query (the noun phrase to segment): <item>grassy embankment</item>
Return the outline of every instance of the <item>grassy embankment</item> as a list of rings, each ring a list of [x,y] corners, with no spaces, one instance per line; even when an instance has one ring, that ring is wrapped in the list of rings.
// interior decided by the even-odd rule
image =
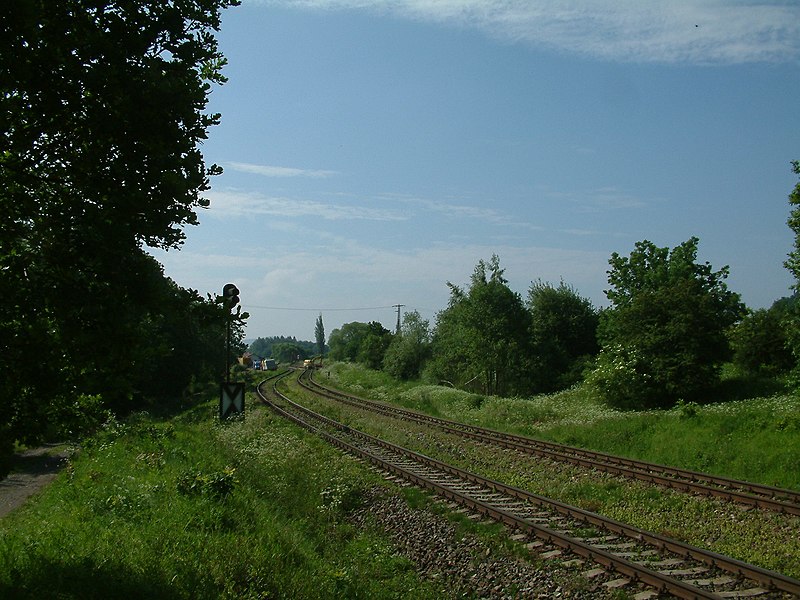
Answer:
[[[356,365],[337,363],[317,374],[317,379],[373,399],[387,401],[442,417],[610,453],[792,489],[800,488],[800,397],[788,393],[743,400],[712,402],[703,405],[683,404],[671,410],[628,412],[615,411],[600,404],[583,388],[578,387],[564,392],[523,399],[487,397],[442,387],[399,383],[381,372],[368,370]]]
[[[377,534],[356,532],[344,519],[365,490],[379,482],[375,475],[314,437],[260,409],[249,411],[245,420],[216,424],[216,388],[211,388],[207,401],[171,417],[142,413],[123,423],[112,423],[85,445],[56,483],[29,505],[0,521],[0,597],[44,597],[261,598],[265,597],[336,598],[447,597],[446,591],[418,579],[409,562],[395,555],[387,542]],[[443,388],[399,383],[377,373],[347,365],[334,365],[317,375],[361,395],[386,400],[446,417],[612,452],[800,489],[800,403],[795,396],[779,396],[700,407],[692,405],[661,412],[619,413],[601,407],[579,389],[532,399],[487,398]]]
[[[387,542],[376,535],[354,531],[342,517],[357,503],[362,492],[376,483],[377,477],[323,442],[252,404],[246,418],[220,425],[215,417],[217,392],[212,387],[205,402],[172,417],[140,413],[123,423],[114,422],[86,443],[53,485],[20,509],[0,520],[0,597],[5,598],[349,598],[443,597],[443,591],[419,580],[409,561],[395,555]]]
[[[452,419],[619,454],[791,488],[800,489],[800,398],[784,395],[702,406],[684,405],[669,411],[619,412],[602,407],[583,389],[525,399],[490,398],[446,388],[397,383],[383,374],[351,365],[335,364],[317,374],[316,380],[351,390],[358,395],[391,402]],[[766,511],[745,510],[730,503],[709,501],[704,498],[616,478],[612,476],[470,444],[443,434],[433,434],[430,428],[384,419],[380,420],[306,398],[335,417],[341,412],[347,423],[439,459],[534,492],[605,515],[632,525],[800,578],[800,519]]]

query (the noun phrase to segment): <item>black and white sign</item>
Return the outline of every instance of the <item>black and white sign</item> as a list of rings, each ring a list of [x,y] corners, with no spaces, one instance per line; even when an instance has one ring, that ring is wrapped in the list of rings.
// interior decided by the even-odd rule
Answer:
[[[244,383],[222,383],[220,395],[220,420],[226,419],[232,413],[244,413]]]

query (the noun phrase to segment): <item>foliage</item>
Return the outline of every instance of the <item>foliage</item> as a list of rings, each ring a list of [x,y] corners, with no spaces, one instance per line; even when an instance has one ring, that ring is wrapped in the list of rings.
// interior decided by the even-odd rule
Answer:
[[[800,473],[795,466],[800,459],[800,397],[780,393],[765,397],[752,397],[745,400],[731,400],[724,385],[714,389],[704,405],[685,400],[670,410],[656,409],[632,411],[615,409],[600,400],[591,385],[580,385],[561,392],[516,398],[488,397],[446,387],[392,380],[384,373],[371,372],[358,365],[335,363],[329,366],[331,380],[328,384],[361,396],[395,404],[445,418],[619,455],[793,489],[800,489]]]
[[[531,314],[531,333],[533,348],[533,389],[542,393],[566,388],[582,380],[582,369],[592,357],[598,353],[597,332],[599,316],[589,300],[581,297],[575,289],[561,281],[558,287],[538,281],[532,284],[528,292],[527,307]]]
[[[158,599],[195,598],[249,599],[264,598],[453,598],[417,576],[410,561],[395,554],[388,540],[378,533],[354,530],[346,519],[371,487],[377,486],[380,479],[337,450],[262,409],[248,411],[243,419],[222,424],[212,419],[217,403],[213,399],[166,423],[143,412],[103,429],[71,459],[67,470],[37,498],[0,521],[0,597],[30,599],[46,597],[73,598],[145,597]]]
[[[399,334],[394,336],[386,352],[383,362],[383,370],[397,378],[404,379],[415,379],[419,377],[425,364],[431,353],[431,335],[429,329],[429,321],[422,319],[417,310],[403,314],[403,320]]]
[[[226,466],[223,470],[206,473],[193,469],[188,470],[178,476],[176,484],[178,492],[184,495],[205,495],[212,498],[219,499],[225,498],[232,493],[236,484],[235,468],[231,466]]]
[[[392,340],[392,334],[378,322],[374,321],[369,323],[353,322],[344,324],[341,328],[334,329],[329,336],[330,357],[335,360],[341,360],[361,363],[375,369],[380,368],[387,350]]]
[[[197,222],[196,211],[209,205],[202,195],[209,187],[209,177],[221,171],[215,166],[206,167],[198,147],[219,116],[203,113],[212,82],[222,83],[223,60],[212,32],[220,26],[220,11],[237,0],[141,1],[102,0],[27,1],[1,4],[0,29],[4,42],[0,60],[0,243],[0,393],[7,400],[0,409],[0,423],[12,437],[31,442],[41,437],[51,403],[64,406],[74,397],[101,396],[106,406],[124,411],[159,374],[155,366],[198,341],[198,336],[181,337],[186,331],[210,325],[196,313],[215,313],[192,293],[177,289],[143,247],[175,248],[184,239],[183,227]],[[172,332],[167,322],[185,312],[191,313]]]
[[[789,194],[789,203],[792,208],[787,222],[795,237],[793,250],[789,253],[784,265],[794,277],[793,287],[796,292],[800,292],[800,180]],[[794,366],[792,377],[795,387],[800,388],[800,306],[795,302],[786,315],[785,324],[788,340],[794,359]],[[792,168],[794,173],[800,176],[800,161],[792,161]]]
[[[278,361],[282,363],[293,363],[299,360],[303,360],[307,358],[311,355],[308,351],[308,347],[295,343],[286,342],[282,343],[279,343],[272,346],[272,356]]]
[[[315,337],[317,348],[317,352],[319,356],[323,356],[325,353],[325,331],[322,316],[322,314],[320,314],[317,319],[315,325]]]
[[[280,344],[289,344],[298,346],[302,350],[301,353],[304,357],[312,356],[317,352],[317,348],[314,342],[308,341],[298,340],[293,336],[273,336],[269,337],[258,337],[250,344],[248,349],[251,354],[262,357],[268,358],[272,357],[277,358],[274,353],[274,347]],[[293,356],[290,360],[294,360]]]
[[[731,341],[734,352],[733,362],[746,373],[751,374],[765,373],[770,374],[786,373],[795,365],[790,347],[787,329],[787,321],[796,310],[797,298],[786,298],[775,302],[769,309],[759,309],[748,313],[744,318],[731,332]]]
[[[464,385],[474,380],[479,381],[484,393],[500,395],[525,391],[528,386],[530,339],[528,330],[529,316],[519,294],[509,289],[497,256],[493,255],[489,262],[479,261],[471,277],[470,288],[466,291],[450,283],[451,295],[448,308],[439,313],[433,340],[433,359],[428,370],[428,378],[439,381],[450,381],[457,385]]]
[[[800,292],[800,180],[795,186],[789,195],[789,203],[792,208],[787,223],[789,227],[795,235],[794,248],[789,254],[784,266],[788,269],[795,279],[794,289]],[[800,177],[800,161],[791,161],[792,171]]]
[[[629,258],[613,253],[610,260],[609,281],[611,288],[606,293],[613,307],[603,313],[599,330],[602,350],[598,365],[599,371],[592,378],[598,390],[612,406],[645,408],[672,405],[679,399],[693,400],[719,380],[719,365],[731,355],[726,331],[743,316],[744,308],[737,294],[729,291],[724,281],[728,274],[727,267],[715,272],[709,263],[696,263],[698,239],[692,238],[673,249],[658,247],[646,240],[637,243]]]

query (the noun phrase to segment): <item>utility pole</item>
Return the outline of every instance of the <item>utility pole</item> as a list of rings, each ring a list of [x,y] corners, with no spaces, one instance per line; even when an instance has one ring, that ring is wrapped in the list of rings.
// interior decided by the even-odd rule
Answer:
[[[392,306],[397,309],[397,319],[396,330],[396,334],[400,333],[401,326],[400,313],[401,306],[402,307],[406,306],[402,304],[397,304]]]

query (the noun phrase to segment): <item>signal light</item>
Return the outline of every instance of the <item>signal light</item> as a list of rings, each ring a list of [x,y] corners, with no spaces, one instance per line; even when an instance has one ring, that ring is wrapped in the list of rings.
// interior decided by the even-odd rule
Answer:
[[[238,304],[240,300],[239,295],[239,290],[234,284],[230,283],[223,286],[223,301],[226,307],[231,310]]]

